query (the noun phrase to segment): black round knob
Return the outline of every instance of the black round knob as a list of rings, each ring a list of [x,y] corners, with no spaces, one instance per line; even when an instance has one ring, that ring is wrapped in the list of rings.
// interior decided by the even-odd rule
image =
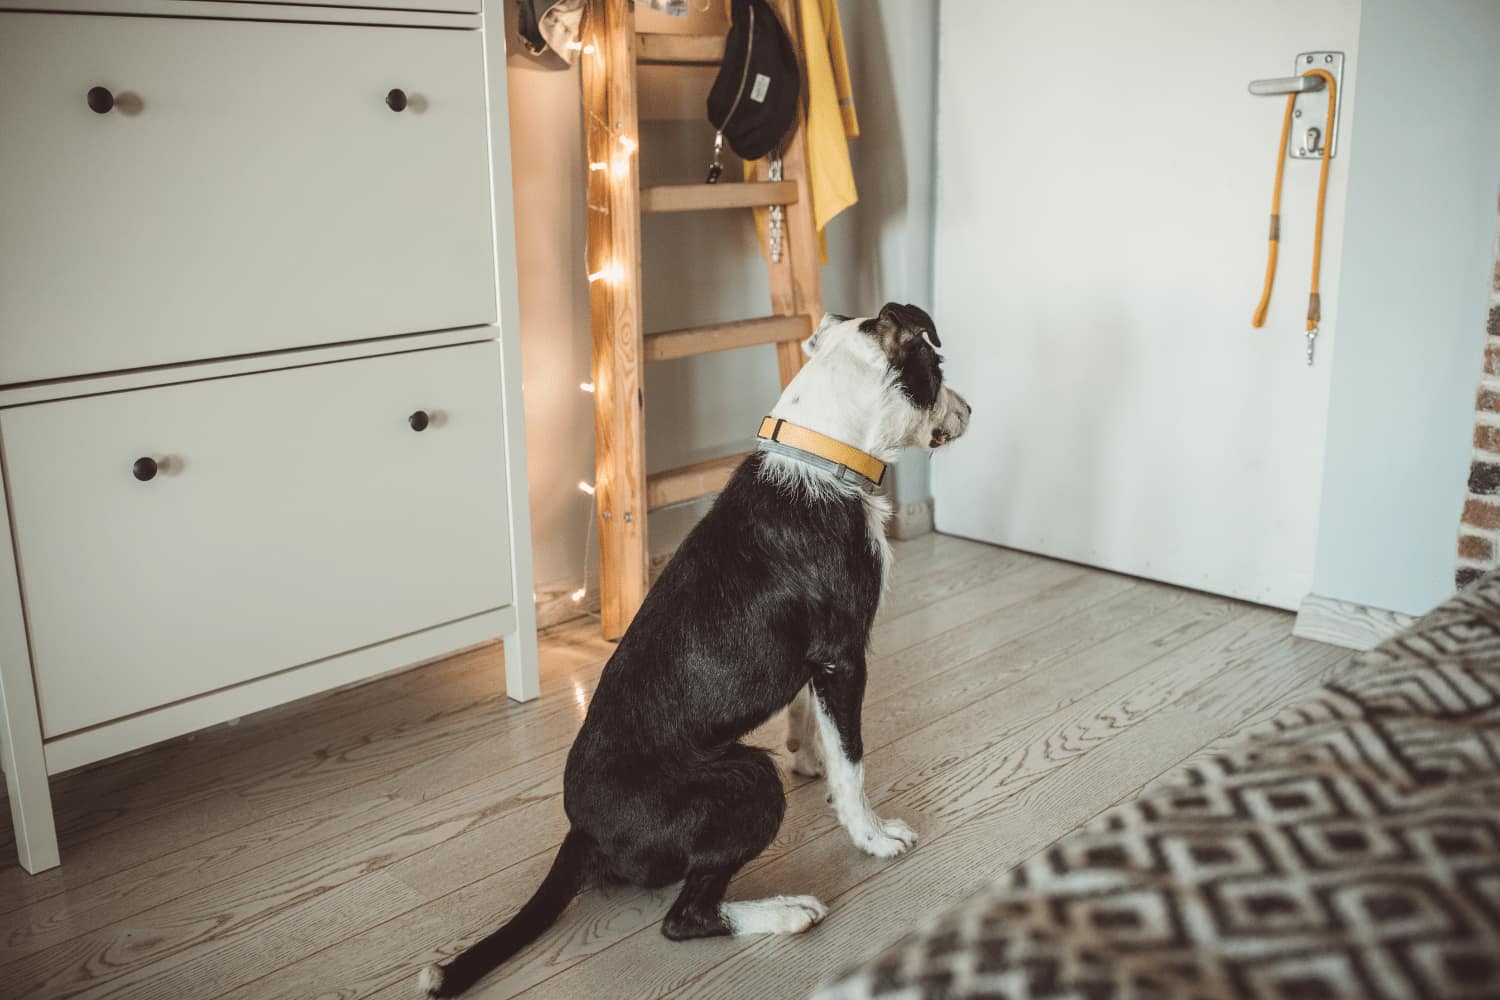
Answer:
[[[430,420],[428,412],[418,410],[411,414],[408,419],[408,423],[414,431],[420,432],[425,430],[429,425]]]
[[[142,457],[133,462],[132,473],[137,480],[144,482],[153,479],[158,471],[158,463],[150,457]]]
[[[110,90],[101,86],[94,86],[87,92],[87,102],[90,109],[96,113],[101,114],[107,113],[114,107],[114,97]]]
[[[385,100],[388,107],[395,112],[401,112],[408,106],[408,99],[406,93],[398,88],[389,90]]]

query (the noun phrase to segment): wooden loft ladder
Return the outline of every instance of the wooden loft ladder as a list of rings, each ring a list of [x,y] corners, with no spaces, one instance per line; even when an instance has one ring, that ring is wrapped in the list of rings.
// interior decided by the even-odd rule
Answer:
[[[720,492],[745,455],[739,454],[647,475],[644,454],[644,363],[757,345],[775,345],[783,387],[794,377],[804,361],[799,342],[809,336],[822,313],[818,247],[808,196],[805,137],[800,123],[783,156],[783,180],[735,183],[699,184],[640,187],[637,156],[640,120],[706,120],[705,101],[723,52],[723,36],[636,33],[632,0],[588,0],[581,36],[582,96],[588,162],[588,247],[596,420],[596,509],[600,542],[601,620],[605,639],[620,638],[641,604],[649,584],[648,511]],[[770,264],[771,315],[693,328],[645,333],[642,320],[641,213],[740,209],[785,205],[781,259]],[[796,0],[769,0],[795,40],[797,33]],[[766,162],[759,162],[757,176],[766,175]]]

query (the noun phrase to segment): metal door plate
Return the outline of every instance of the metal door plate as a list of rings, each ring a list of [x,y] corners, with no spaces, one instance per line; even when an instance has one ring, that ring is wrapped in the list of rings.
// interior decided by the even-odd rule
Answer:
[[[1295,99],[1291,132],[1288,143],[1288,156],[1293,159],[1319,160],[1322,156],[1321,145],[1315,150],[1308,147],[1308,129],[1317,129],[1320,137],[1330,145],[1330,158],[1337,155],[1342,121],[1340,113],[1343,98],[1344,66],[1344,53],[1329,51],[1300,52],[1296,60],[1295,75],[1300,76],[1312,69],[1325,69],[1333,75],[1335,82],[1335,95],[1334,120],[1331,131],[1328,122],[1328,96],[1326,88],[1311,92],[1298,94]]]

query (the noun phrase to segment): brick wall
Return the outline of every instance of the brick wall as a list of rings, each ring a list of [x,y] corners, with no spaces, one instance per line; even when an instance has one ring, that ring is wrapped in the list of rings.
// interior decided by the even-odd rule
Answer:
[[[1476,400],[1476,417],[1473,440],[1474,449],[1458,542],[1456,582],[1461,587],[1471,582],[1485,570],[1500,564],[1500,232],[1497,232],[1495,261],[1487,323],[1487,334],[1482,373]]]

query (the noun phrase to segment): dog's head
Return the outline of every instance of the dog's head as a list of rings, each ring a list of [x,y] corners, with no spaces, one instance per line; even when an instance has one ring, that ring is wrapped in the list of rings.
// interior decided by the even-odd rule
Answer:
[[[917,306],[887,303],[874,318],[852,318],[828,313],[802,347],[812,360],[809,366],[826,365],[854,373],[869,372],[878,376],[879,394],[871,418],[879,422],[877,437],[882,445],[898,448],[911,447],[937,448],[961,436],[967,429],[972,408],[958,393],[944,384],[941,355],[936,350],[942,345],[930,316]]]

